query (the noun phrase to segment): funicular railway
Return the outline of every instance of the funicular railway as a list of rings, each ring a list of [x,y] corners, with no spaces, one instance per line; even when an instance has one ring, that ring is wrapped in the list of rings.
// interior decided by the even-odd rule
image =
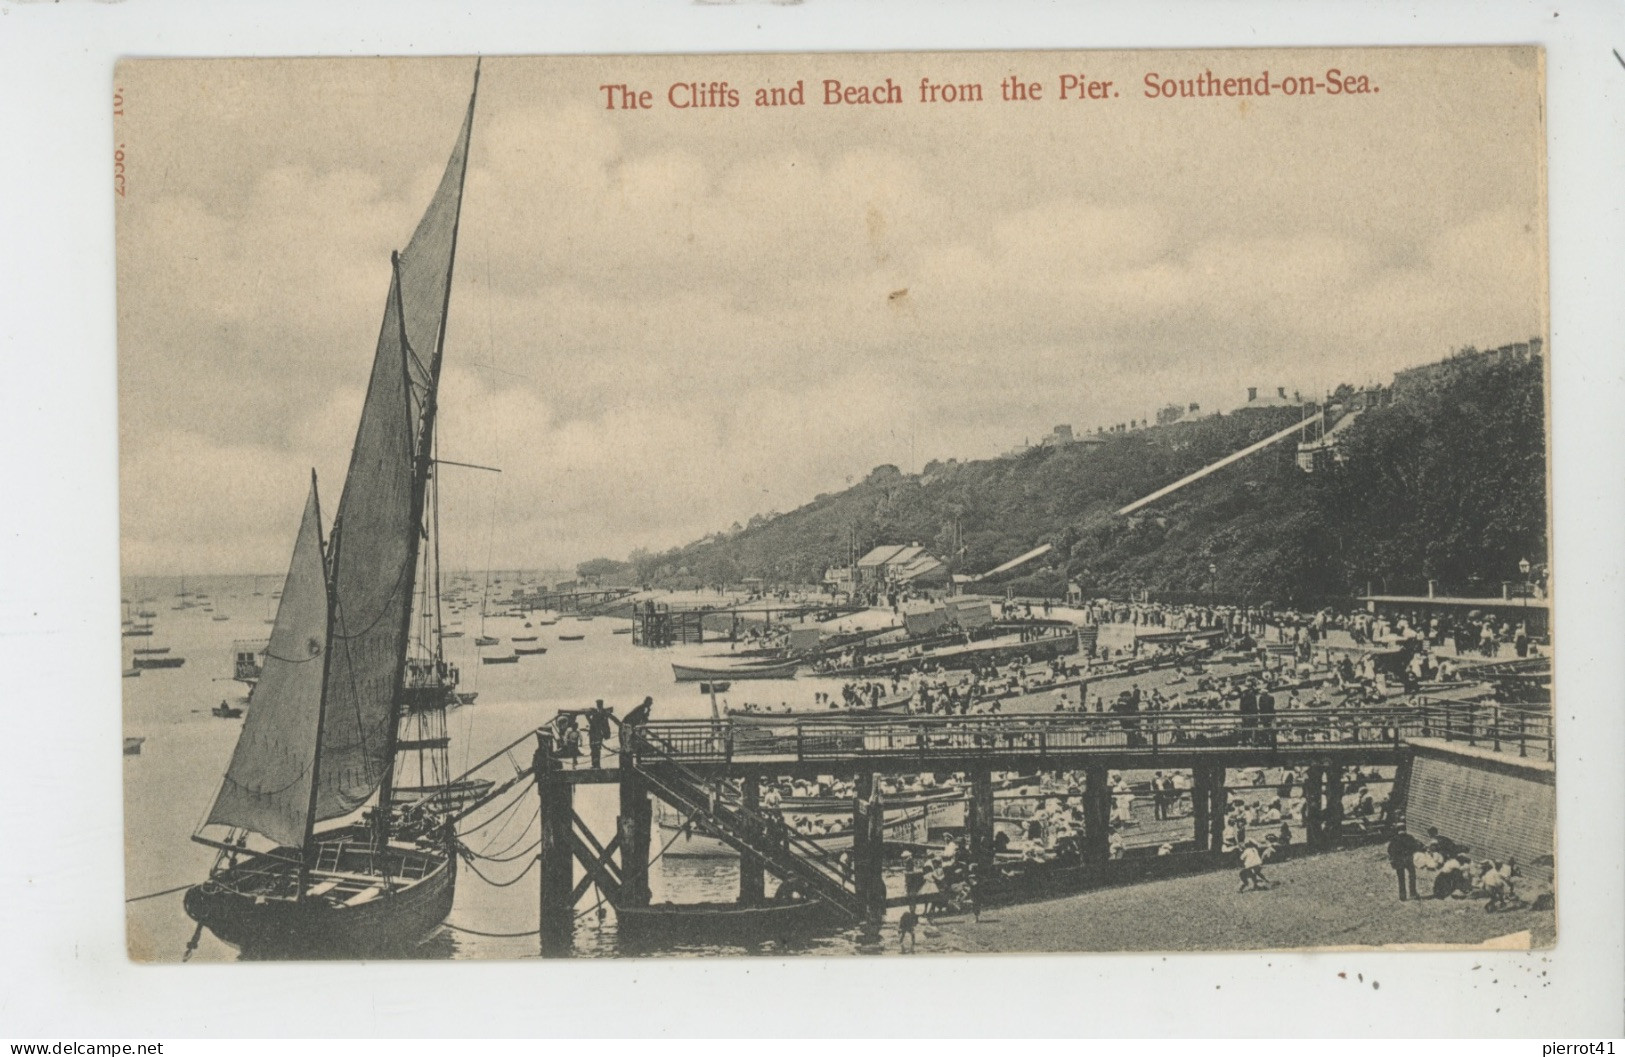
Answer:
[[[888,803],[879,779],[890,776],[953,773],[965,775],[964,852],[992,878],[996,775],[1080,773],[1083,822],[1077,876],[1100,878],[1125,865],[1110,860],[1111,771],[1186,770],[1192,774],[1189,849],[1213,859],[1222,848],[1229,768],[1294,767],[1305,772],[1303,829],[1310,848],[1336,843],[1344,831],[1345,775],[1357,767],[1393,766],[1393,799],[1402,803],[1416,745],[1451,741],[1498,753],[1550,761],[1553,744],[1549,709],[1421,698],[1400,707],[1294,710],[1261,717],[1218,712],[1174,711],[1127,715],[1072,712],[1034,715],[826,717],[757,715],[716,719],[636,721],[619,724],[601,768],[561,751],[552,724],[535,732],[530,761],[492,794],[533,778],[539,795],[540,936],[544,955],[568,954],[579,902],[595,888],[615,909],[623,934],[663,916],[649,903],[654,798],[739,853],[739,896],[728,912],[689,917],[725,930],[752,913],[876,928],[889,904],[883,874]],[[762,779],[823,777],[853,781],[851,848],[846,862],[787,825],[779,812],[760,804]],[[598,835],[574,810],[577,785],[618,785],[619,809],[615,833]],[[777,899],[765,896],[768,873],[780,880]],[[513,757],[520,741],[497,755]]]

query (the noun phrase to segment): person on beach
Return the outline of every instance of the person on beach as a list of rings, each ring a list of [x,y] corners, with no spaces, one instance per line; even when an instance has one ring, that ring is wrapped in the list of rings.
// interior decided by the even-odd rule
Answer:
[[[1488,859],[1481,864],[1482,871],[1479,882],[1479,886],[1489,899],[1485,907],[1486,912],[1509,909],[1515,907],[1515,896],[1509,877],[1510,871]]]
[[[911,913],[915,911],[918,899],[924,887],[926,876],[925,871],[911,851],[904,851],[902,856],[904,863],[905,893],[908,899],[908,909]]]
[[[1466,873],[1466,855],[1446,858],[1440,866],[1434,880],[1432,896],[1436,899],[1444,899],[1456,896],[1467,897],[1471,891],[1471,882]]]
[[[912,907],[903,912],[899,919],[898,927],[899,949],[901,953],[907,953],[911,950],[917,950],[917,944],[916,929],[918,925],[919,917]]]
[[[1447,836],[1441,835],[1436,827],[1428,827],[1427,832],[1427,847],[1447,860],[1452,859],[1468,850]]]
[[[1270,887],[1263,873],[1263,865],[1267,856],[1267,849],[1261,849],[1255,840],[1247,840],[1243,847],[1240,862],[1241,867],[1239,877],[1241,883],[1237,893],[1253,890],[1262,890]]]
[[[1417,890],[1415,860],[1416,853],[1423,850],[1423,844],[1407,831],[1402,821],[1396,827],[1395,832],[1387,847],[1388,860],[1397,877],[1399,900],[1404,901],[1419,897]]]

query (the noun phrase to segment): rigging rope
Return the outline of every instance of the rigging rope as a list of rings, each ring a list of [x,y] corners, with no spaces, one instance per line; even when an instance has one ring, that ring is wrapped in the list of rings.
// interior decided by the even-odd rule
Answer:
[[[517,860],[539,848],[541,841],[539,836],[536,841],[521,851],[511,855],[489,855],[470,852],[471,857],[491,862],[509,862]],[[511,849],[512,845],[508,849],[504,849],[504,853]]]
[[[537,936],[541,933],[539,928],[525,932],[500,933],[477,930],[457,925],[449,922],[443,922],[443,926],[454,931],[483,937],[496,938],[521,938]]]
[[[464,858],[470,870],[489,885],[500,888],[512,886],[525,877],[540,861],[539,857],[533,858],[523,871],[511,879],[503,882],[494,881],[481,872],[475,864],[474,858]]]
[[[507,845],[499,851],[493,852],[489,851],[489,845],[476,856],[489,861],[505,862],[518,858],[518,855],[508,856],[509,852],[521,842],[530,832],[531,824],[539,817],[539,804],[536,810],[515,838]],[[537,843],[539,846],[539,837]]]
[[[509,803],[486,820],[464,830],[457,831],[457,836],[468,836],[494,826],[498,827],[487,844],[488,847],[502,837],[512,817],[511,812],[526,800],[525,791],[522,787]],[[539,813],[539,802],[536,806]]]
[[[155,898],[166,895],[185,890],[193,886],[191,882],[160,891],[134,897],[127,898],[124,902],[129,903]]]

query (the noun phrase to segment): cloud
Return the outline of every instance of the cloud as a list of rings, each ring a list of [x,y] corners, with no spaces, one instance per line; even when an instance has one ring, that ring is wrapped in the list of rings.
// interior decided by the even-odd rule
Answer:
[[[1067,110],[1067,127],[1043,110],[793,115],[609,113],[591,90],[608,60],[557,65],[489,64],[470,165],[447,339],[440,442],[444,457],[502,466],[502,475],[444,471],[446,564],[552,564],[677,544],[767,510],[788,510],[881,464],[989,456],[1065,421],[1080,429],[1147,416],[1167,401],[1232,406],[1248,384],[1305,389],[1377,379],[1465,344],[1521,340],[1544,326],[1538,163],[1491,118],[1524,112],[1526,80],[1463,83],[1437,112],[1392,100],[1315,111]],[[188,70],[149,68],[150,92],[164,89],[187,120],[154,117],[136,157],[164,157],[176,179],[137,169],[119,219],[120,386],[125,564],[132,571],[280,570],[311,465],[335,507],[388,285],[390,251],[405,241],[436,184],[467,72],[442,63],[421,83],[366,63],[330,75],[307,100],[304,79],[270,62],[187,98]],[[292,114],[271,127],[257,93],[271,93]],[[400,115],[413,109],[446,121],[432,132]],[[1520,117],[1516,135],[1538,141],[1538,122]]]

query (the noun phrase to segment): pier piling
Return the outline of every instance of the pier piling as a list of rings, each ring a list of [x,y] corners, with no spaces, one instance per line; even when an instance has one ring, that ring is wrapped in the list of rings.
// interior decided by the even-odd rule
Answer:
[[[752,855],[741,853],[739,863],[739,886],[738,903],[745,905],[756,905],[765,901],[765,873],[763,861]],[[760,798],[760,779],[755,776],[746,776],[740,783],[742,805],[747,816],[753,815],[759,810]]]
[[[1325,768],[1325,806],[1322,814],[1321,839],[1323,844],[1336,844],[1341,837],[1343,817],[1344,771],[1342,765],[1330,765]]]
[[[540,881],[540,949],[543,957],[567,957],[571,953],[574,922],[572,829],[574,820],[573,789],[553,753],[551,739],[539,735],[534,763],[540,806],[540,842],[538,850]]]
[[[622,903],[631,906],[646,906],[650,903],[649,870],[652,819],[652,806],[647,788],[634,764],[631,750],[625,743],[628,739],[623,735],[618,772],[619,808],[618,827],[621,839]]]
[[[966,820],[967,851],[970,861],[984,871],[991,869],[995,855],[994,832],[994,803],[992,773],[990,769],[979,769],[972,774],[972,787],[967,805]]]
[[[1101,765],[1085,766],[1084,801],[1084,860],[1096,867],[1110,859],[1111,794],[1108,769]]]
[[[1304,790],[1304,823],[1307,841],[1312,846],[1320,846],[1324,841],[1324,823],[1323,800],[1325,788],[1326,767],[1316,764],[1308,767]]]
[[[882,871],[884,856],[884,807],[873,773],[859,773],[855,782],[852,868],[854,888],[864,906],[864,925],[866,931],[877,932],[885,916],[887,894]]]
[[[1210,851],[1219,852],[1224,851],[1224,839],[1225,823],[1230,810],[1230,794],[1228,786],[1228,769],[1222,765],[1213,765],[1209,771],[1209,784],[1208,839],[1207,846]]]

